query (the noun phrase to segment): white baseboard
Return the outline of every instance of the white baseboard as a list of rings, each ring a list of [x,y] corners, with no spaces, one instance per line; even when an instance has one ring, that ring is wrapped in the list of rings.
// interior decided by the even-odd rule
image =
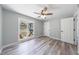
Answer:
[[[20,42],[13,42],[15,43],[11,43],[3,46],[2,49],[3,51],[3,49],[8,47],[19,43]]]
[[[0,55],[2,52],[2,48],[0,48]]]
[[[61,39],[56,37],[52,37],[48,36],[49,37],[57,40],[61,40]]]
[[[4,48],[17,44],[19,44],[19,42],[13,42],[15,43],[11,43],[3,46],[1,50],[1,52]],[[40,36],[36,37],[32,37],[31,39],[38,38]],[[29,39],[30,39],[30,38],[29,37]]]
[[[0,48],[0,55],[2,51]]]
[[[58,40],[62,40],[60,38],[48,36],[47,37]],[[43,36],[45,36],[44,34]]]

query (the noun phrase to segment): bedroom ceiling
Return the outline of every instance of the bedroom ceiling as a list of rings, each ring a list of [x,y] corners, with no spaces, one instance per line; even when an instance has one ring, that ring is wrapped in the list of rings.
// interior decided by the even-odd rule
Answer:
[[[31,17],[35,18],[39,20],[43,20],[40,18],[38,18],[39,15],[32,13],[35,12],[40,12],[46,5],[48,7],[48,11],[53,13],[53,15],[47,16],[45,20],[55,19],[67,17],[72,17],[77,10],[77,8],[78,8],[76,4],[4,4],[2,5],[3,7],[4,8],[17,12]]]

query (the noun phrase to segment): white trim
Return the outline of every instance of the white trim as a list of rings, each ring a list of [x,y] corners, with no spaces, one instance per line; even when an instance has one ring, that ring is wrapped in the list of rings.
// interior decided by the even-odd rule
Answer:
[[[0,55],[2,51],[0,48]]]
[[[78,56],[79,54],[79,46],[77,47],[78,51]]]
[[[0,55],[2,52],[2,48],[0,48]]]
[[[47,37],[58,40],[61,40],[61,38],[54,37],[52,36],[47,36]],[[43,36],[45,36],[44,34]]]
[[[55,37],[49,37],[57,40],[59,40],[63,42],[67,43],[69,43],[62,40],[61,39],[60,37],[60,39]],[[74,43],[70,43],[68,44],[72,44]]]
[[[49,37],[57,40],[61,40],[61,39],[56,37],[52,37],[48,36]]]
[[[52,37],[57,40],[62,40],[60,38]]]
[[[40,36],[36,37],[27,38],[24,40],[18,41],[20,42],[18,43],[23,42],[29,41],[29,39],[34,39],[40,37]],[[28,40],[27,41],[27,39],[28,39]]]
[[[13,42],[15,43],[11,43],[3,46],[2,49],[3,51],[3,49],[12,45],[18,44],[20,42]]]

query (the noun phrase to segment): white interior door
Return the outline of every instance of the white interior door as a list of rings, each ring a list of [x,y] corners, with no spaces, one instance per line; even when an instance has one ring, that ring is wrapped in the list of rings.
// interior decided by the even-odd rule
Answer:
[[[77,25],[77,34],[78,46],[78,54],[79,52],[79,16],[76,18],[78,18]]]
[[[74,34],[73,30],[74,28],[73,24],[74,26],[73,19],[74,18],[68,18],[66,19],[62,19],[61,22],[61,40],[68,43],[74,44],[74,35],[72,34]]]

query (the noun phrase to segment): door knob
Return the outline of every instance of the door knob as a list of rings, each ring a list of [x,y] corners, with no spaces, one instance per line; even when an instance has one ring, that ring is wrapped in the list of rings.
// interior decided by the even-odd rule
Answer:
[[[61,32],[63,32],[62,29]]]

